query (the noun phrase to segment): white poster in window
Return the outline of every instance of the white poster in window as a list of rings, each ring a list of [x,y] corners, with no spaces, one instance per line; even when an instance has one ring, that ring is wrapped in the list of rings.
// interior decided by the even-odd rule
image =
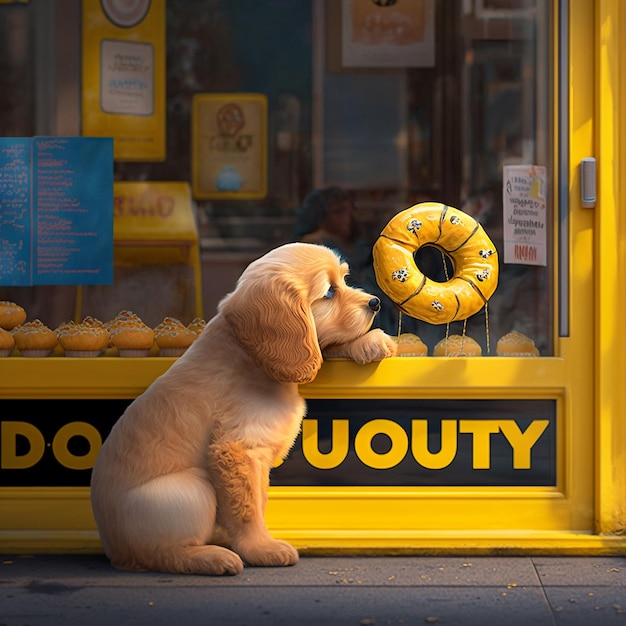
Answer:
[[[102,40],[101,45],[101,108],[105,113],[141,116],[149,116],[154,114],[154,47],[149,43],[107,40]]]
[[[396,0],[342,0],[342,64],[346,67],[435,67],[435,21],[433,0],[412,0],[403,2]]]
[[[547,265],[547,221],[546,170],[545,166],[529,165],[503,166],[503,213],[504,263],[543,266]]]

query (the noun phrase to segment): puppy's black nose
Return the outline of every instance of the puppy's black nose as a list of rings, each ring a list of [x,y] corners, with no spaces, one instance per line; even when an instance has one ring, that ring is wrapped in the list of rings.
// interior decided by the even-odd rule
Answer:
[[[376,312],[380,311],[381,306],[380,299],[377,297],[373,297],[369,300],[368,305],[369,309],[373,312]]]

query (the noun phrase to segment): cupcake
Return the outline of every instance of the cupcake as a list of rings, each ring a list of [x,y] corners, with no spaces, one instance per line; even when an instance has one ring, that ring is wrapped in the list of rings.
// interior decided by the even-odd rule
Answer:
[[[186,327],[197,335],[201,334],[204,329],[206,325],[206,321],[199,317],[195,317],[191,322],[191,323]]]
[[[0,301],[0,328],[7,330],[10,330],[24,323],[27,316],[25,310],[20,306],[13,302],[7,301]]]
[[[104,325],[110,333],[114,326],[126,324],[142,324],[143,322],[139,316],[128,310],[122,310],[111,320]]]
[[[154,330],[148,326],[135,314],[130,311],[121,311],[110,323],[109,329],[110,341],[111,345],[117,349],[119,356],[124,357],[143,357],[149,355],[154,343]]]
[[[63,322],[54,330],[56,331],[58,337],[58,334],[69,328],[73,328],[75,326],[75,322],[72,320],[64,322]]]
[[[535,345],[534,341],[522,333],[517,331],[511,331],[500,338],[496,345],[496,354],[499,356],[521,356],[528,357],[539,356],[539,351]]]
[[[158,347],[160,356],[181,356],[194,341],[198,335],[177,319],[170,317],[165,317],[161,323],[154,329],[155,342]]]
[[[437,343],[433,351],[433,356],[445,356],[449,357],[466,356],[482,356],[482,349],[476,341],[467,335],[450,335]]]
[[[23,357],[47,357],[58,344],[57,334],[54,331],[42,323],[38,318],[30,322],[27,322],[18,326],[12,330],[12,334],[15,341],[15,346]]]
[[[397,342],[398,346],[396,356],[426,356],[428,353],[428,348],[417,335],[410,333],[403,333],[396,337],[392,338]]]
[[[87,327],[101,327],[106,329],[104,323],[100,320],[91,316],[86,316],[81,323],[82,326]]]
[[[0,327],[0,357],[5,357],[9,356],[13,350],[15,345],[15,341],[13,335],[9,331],[4,329],[5,328]]]
[[[90,317],[84,319],[82,323],[78,324],[71,322],[64,324],[56,329],[58,340],[67,357],[98,357],[109,344],[109,334],[102,322]]]

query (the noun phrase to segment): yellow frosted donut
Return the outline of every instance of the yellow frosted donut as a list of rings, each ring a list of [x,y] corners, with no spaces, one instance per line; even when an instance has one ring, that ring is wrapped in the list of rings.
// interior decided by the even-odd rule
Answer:
[[[476,313],[484,306],[495,290],[498,282],[498,259],[495,247],[480,224],[471,216],[455,208],[440,203],[428,202],[415,205],[400,212],[392,218],[382,231],[373,248],[374,268],[378,285],[404,313],[432,324],[441,324],[465,319]],[[436,246],[450,258],[453,268],[453,275],[446,282],[437,282],[425,276],[416,265],[414,255],[418,249],[426,245]]]

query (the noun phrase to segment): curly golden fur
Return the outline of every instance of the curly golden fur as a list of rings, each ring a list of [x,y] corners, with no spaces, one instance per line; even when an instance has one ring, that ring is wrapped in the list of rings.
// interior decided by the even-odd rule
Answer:
[[[347,267],[330,249],[312,244],[296,243],[279,247],[252,263],[242,274],[234,291],[221,300],[217,313],[187,352],[133,401],[115,425],[100,452],[92,474],[91,491],[92,507],[105,552],[115,568],[215,575],[240,573],[245,563],[257,566],[287,566],[298,561],[298,553],[289,543],[271,538],[264,521],[270,469],[277,459],[286,457],[299,431],[306,406],[297,385],[314,379],[322,363],[322,352],[325,348],[363,364],[394,355],[397,344],[380,330],[369,330],[380,303],[375,297],[345,285]]]

